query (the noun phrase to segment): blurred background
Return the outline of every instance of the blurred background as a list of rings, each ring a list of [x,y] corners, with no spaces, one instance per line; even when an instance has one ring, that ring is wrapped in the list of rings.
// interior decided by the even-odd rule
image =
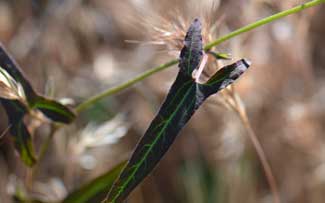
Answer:
[[[263,169],[249,136],[253,134],[258,138],[272,169],[282,202],[289,203],[323,203],[325,199],[325,94],[325,7],[322,5],[285,18],[237,37],[217,47],[216,51],[231,53],[234,60],[243,57],[251,60],[252,66],[233,87],[210,99],[198,110],[154,172],[130,195],[128,203],[269,203],[273,201],[271,191]],[[277,12],[290,8],[304,2],[300,0],[280,1],[272,0],[171,0],[167,1],[147,0],[69,0],[0,0],[0,39],[21,66],[35,88],[40,92],[57,99],[61,99],[75,106],[86,99],[116,84],[120,84],[142,72],[178,56],[184,34],[192,19],[199,16],[203,23],[205,43],[237,28]],[[4,134],[0,140],[0,203],[11,203],[13,194],[18,185],[32,195],[47,201],[56,201],[65,197],[69,192],[103,173],[129,157],[137,141],[143,134],[162,102],[178,70],[175,66],[153,76],[122,92],[107,98],[81,113],[76,122],[56,132],[47,152],[38,167],[37,173],[30,177],[30,171],[21,162],[15,151],[9,134]],[[28,126],[34,130],[34,141],[37,152],[50,133],[50,125]],[[4,132],[8,126],[5,114],[1,106],[0,111],[0,132]],[[236,109],[247,113],[249,124],[245,123]],[[100,202],[99,198],[91,202]]]

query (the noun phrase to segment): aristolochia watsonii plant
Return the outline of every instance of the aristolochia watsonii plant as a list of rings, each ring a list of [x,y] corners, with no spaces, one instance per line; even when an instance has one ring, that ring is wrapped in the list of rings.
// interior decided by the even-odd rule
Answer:
[[[202,58],[203,52],[203,48],[201,30],[201,22],[196,18],[191,25],[185,37],[183,50],[181,50],[179,66],[179,73],[158,113],[151,123],[149,127],[140,141],[126,166],[112,188],[107,198],[104,202],[108,203],[121,203],[128,195],[153,169],[158,163],[167,151],[180,131],[185,125],[194,113],[208,97],[216,93],[231,84],[242,74],[246,71],[250,64],[247,60],[242,59],[233,64],[224,67],[214,74],[206,83],[202,84],[198,83],[192,76],[193,71],[199,68]]]

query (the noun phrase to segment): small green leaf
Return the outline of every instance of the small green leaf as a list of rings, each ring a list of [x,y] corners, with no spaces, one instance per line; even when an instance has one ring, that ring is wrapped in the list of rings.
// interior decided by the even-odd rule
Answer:
[[[218,53],[211,51],[207,51],[208,54],[212,55],[215,59],[220,60],[231,60],[231,54],[227,53]]]
[[[23,121],[21,121],[12,125],[10,131],[13,136],[14,134],[15,140],[15,145],[20,154],[22,160],[26,165],[31,167],[32,166],[37,162],[32,142],[31,137]]]
[[[232,83],[249,67],[249,63],[243,59],[235,63],[225,67],[218,71],[207,83],[203,84],[196,83],[192,76],[192,72],[199,67],[202,56],[202,47],[201,24],[197,18],[190,27],[185,38],[184,45],[180,55],[179,73],[157,115],[153,120],[144,135],[141,139],[126,166],[119,177],[114,184],[108,196],[103,202],[106,203],[120,203],[125,200],[130,192],[153,170],[172,144],[179,132],[183,128],[194,113],[209,96],[216,93],[227,86]]]
[[[27,112],[26,107],[18,101],[16,100],[12,101],[10,100],[0,99],[0,100],[6,111],[8,116],[9,123],[10,129],[9,131],[13,138],[15,145],[16,148],[22,160],[26,165],[31,167],[32,166],[36,163],[36,160],[31,137],[23,121],[23,119]]]
[[[71,123],[75,118],[76,117],[74,113],[65,106],[56,101],[52,100],[39,96],[38,97],[33,106],[33,108],[35,108],[39,110],[49,118],[54,121],[56,122],[67,123]]]
[[[102,175],[98,177],[92,181],[76,190],[71,193],[64,199],[62,203],[86,203],[90,202],[91,199],[106,191],[108,191],[113,184],[114,180],[116,179],[126,163],[126,161],[123,161],[123,162],[119,164],[109,171]]]

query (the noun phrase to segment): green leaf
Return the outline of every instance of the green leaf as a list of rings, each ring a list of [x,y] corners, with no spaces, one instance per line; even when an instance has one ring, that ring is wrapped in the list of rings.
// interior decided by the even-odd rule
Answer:
[[[35,108],[39,110],[49,118],[53,121],[57,122],[66,123],[71,123],[75,118],[76,117],[74,113],[65,106],[56,101],[39,96],[36,100],[33,106],[33,108]]]
[[[234,63],[224,67],[215,73],[205,84],[201,84],[203,87],[202,91],[207,95],[216,93],[215,91],[216,89],[220,90],[225,88],[226,87],[231,84],[245,72],[250,65],[251,64],[248,60],[244,59],[242,59]]]
[[[191,77],[194,69],[198,68],[199,65],[202,58],[203,53],[202,51],[203,43],[202,45],[201,25],[200,21],[197,19],[195,19],[189,29],[185,37],[184,44],[184,48],[181,50],[180,57],[179,67],[181,72],[185,75]]]
[[[33,88],[30,83],[23,74],[20,67],[16,63],[12,57],[10,57],[8,53],[0,43],[0,67],[4,69],[15,81],[21,85],[24,91],[26,102],[29,108],[34,108],[38,109],[50,119],[56,122],[67,123],[71,123],[76,117],[74,113],[65,106],[56,101],[46,98],[36,93],[36,92]]]
[[[211,51],[207,51],[208,54],[212,55],[215,59],[220,60],[231,60],[231,54],[227,53],[218,53]]]
[[[17,150],[22,160],[26,165],[31,167],[32,166],[36,163],[35,153],[33,148],[31,136],[28,131],[23,121],[24,116],[26,115],[27,111],[26,107],[18,101],[16,100],[12,101],[10,100],[0,99],[0,100],[6,111],[8,116],[9,123],[10,129],[10,133],[13,137],[14,142]]]
[[[216,93],[236,80],[248,67],[249,63],[244,59],[223,68],[214,75],[207,83],[203,84],[196,83],[192,76],[192,72],[199,67],[202,56],[202,47],[201,24],[198,19],[195,19],[186,35],[183,48],[180,55],[179,73],[158,113],[141,139],[126,166],[119,177],[114,184],[108,196],[104,201],[106,203],[120,203],[125,200],[128,195],[155,167],[167,151],[180,131],[203,102],[211,95]]]
[[[126,161],[123,161],[123,162],[119,164],[109,171],[102,175],[98,177],[92,181],[76,190],[71,193],[64,199],[62,203],[86,203],[90,202],[91,199],[106,191],[108,191],[113,184],[114,180],[116,179],[126,163]]]
[[[60,201],[60,203],[88,203],[95,202],[95,199],[104,194],[105,196],[105,192],[107,192],[113,184],[114,180],[116,179],[126,163],[126,161],[123,161],[110,170],[81,187],[75,190],[69,194],[68,195],[64,200]],[[26,194],[24,192],[16,191],[16,193],[13,197],[15,202],[20,203],[55,203],[53,202],[45,202],[39,199],[31,198]],[[54,202],[57,203],[59,202]]]

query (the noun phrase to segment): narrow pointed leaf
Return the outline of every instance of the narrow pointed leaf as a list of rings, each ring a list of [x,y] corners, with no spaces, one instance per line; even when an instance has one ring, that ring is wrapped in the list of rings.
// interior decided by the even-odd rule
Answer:
[[[33,106],[33,108],[35,108],[39,110],[49,118],[54,121],[56,122],[67,123],[71,123],[75,118],[76,117],[74,113],[65,106],[56,101],[52,100],[39,96],[36,100]]]
[[[207,53],[213,56],[215,59],[220,60],[231,60],[231,54],[225,53],[217,53],[212,51],[208,51]]]
[[[0,44],[0,67],[4,69],[11,77],[21,85],[24,91],[29,108],[37,108],[43,113],[50,119],[56,122],[67,123],[71,123],[75,119],[75,115],[70,109],[56,101],[45,98],[42,96],[38,95],[29,82],[23,74],[20,68],[13,58],[9,56],[8,52],[5,50],[4,46]]]
[[[113,184],[114,180],[116,179],[126,163],[126,161],[124,161],[119,164],[110,170],[81,187],[77,189],[72,192],[63,200],[59,203],[88,203],[95,202],[98,197],[105,195],[105,194],[110,188]],[[26,195],[18,194],[16,194],[15,196],[14,194],[15,202],[20,203],[55,203],[53,202],[45,202],[38,199],[32,198],[27,198]]]
[[[37,162],[33,146],[31,136],[25,125],[21,119],[21,121],[12,125],[10,129],[10,133],[14,136],[14,140],[16,148],[20,154],[22,160],[26,165],[31,167]]]
[[[250,61],[249,61],[245,59],[242,59],[234,63],[224,67],[218,71],[204,84],[200,84],[202,92],[207,96],[216,93],[216,90],[220,90],[223,89],[234,82],[241,75],[245,72],[250,65]]]
[[[35,154],[33,148],[31,136],[28,131],[23,121],[24,116],[27,112],[26,107],[18,101],[17,100],[11,101],[3,99],[0,99],[7,113],[9,122],[10,129],[9,131],[13,138],[15,145],[16,148],[23,162],[28,166],[33,166],[36,162]]]
[[[114,180],[116,179],[126,163],[126,161],[123,161],[123,162],[119,164],[112,169],[83,186],[69,194],[62,202],[63,203],[85,203],[92,202],[91,200],[95,198],[99,195],[106,192],[110,189],[113,184]]]
[[[192,75],[193,70],[198,68],[199,65],[202,58],[203,53],[202,51],[203,43],[202,45],[201,25],[200,21],[196,18],[191,25],[185,37],[184,42],[184,46],[180,54],[180,59],[179,66],[180,70],[183,74],[191,77]]]
[[[167,151],[180,131],[199,107],[210,95],[215,93],[230,84],[244,72],[239,70],[246,70],[249,65],[244,59],[224,68],[219,71],[205,84],[196,83],[192,76],[192,72],[199,67],[200,62],[202,58],[202,47],[201,24],[197,18],[190,27],[185,38],[184,45],[180,55],[179,73],[158,113],[141,139],[126,166],[119,177],[114,184],[108,196],[103,202],[108,203],[119,203],[123,202],[131,191],[151,172]]]

